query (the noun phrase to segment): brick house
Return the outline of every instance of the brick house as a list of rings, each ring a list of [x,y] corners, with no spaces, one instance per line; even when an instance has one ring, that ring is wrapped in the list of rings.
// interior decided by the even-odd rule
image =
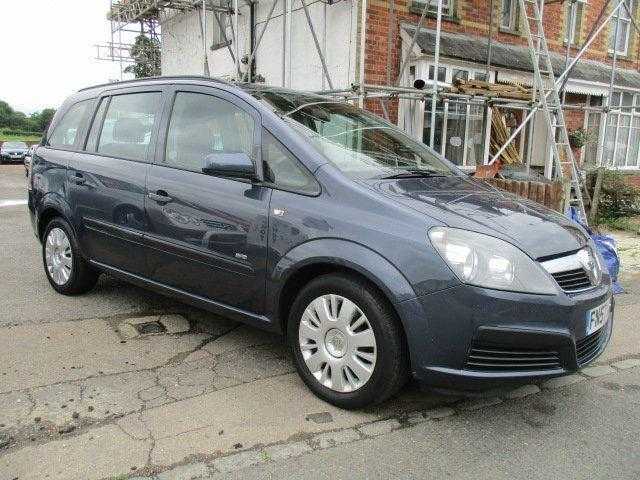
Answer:
[[[399,84],[410,87],[416,79],[434,79],[435,6],[431,7],[412,51],[408,51],[414,31],[425,5],[425,0],[306,0],[309,16],[324,54],[332,88],[343,89],[359,83],[363,72],[365,84],[388,85],[396,83],[403,56],[409,55],[409,63]],[[565,87],[568,129],[586,128],[593,140],[579,154],[583,162],[594,164],[602,153],[605,162],[630,172],[640,169],[640,40],[626,11],[621,10],[618,37],[618,72],[615,79],[615,94],[608,100],[615,31],[615,21],[609,23],[574,69]],[[522,29],[517,0],[444,0],[440,61],[437,77],[441,85],[450,85],[454,78],[473,78],[492,82],[530,86],[532,82],[531,66]],[[272,15],[256,53],[254,71],[269,84],[309,90],[325,90],[330,86],[322,67],[301,0],[284,0],[275,2]],[[471,167],[487,160],[490,123],[482,106],[463,102],[440,100],[436,107],[435,147],[455,163]],[[232,45],[233,27],[232,16],[221,11],[207,13],[207,59],[212,75],[233,75],[236,68],[228,52],[237,48],[240,58],[245,57],[260,36],[273,2],[266,0],[248,5],[240,1],[237,45]],[[576,0],[576,16],[573,31],[569,32],[571,2],[567,0],[545,4],[545,29],[556,75],[564,70],[567,40],[570,36],[575,56],[575,45],[582,45],[603,12],[606,17],[615,2],[604,0]],[[203,57],[201,53],[202,31],[199,11],[180,13],[168,11],[161,14],[163,74],[203,73]],[[390,119],[420,140],[429,140],[431,101],[396,100],[386,104]],[[516,139],[515,143],[522,156],[530,149],[532,168],[549,171],[547,136],[541,113],[534,117],[535,128]],[[382,115],[380,101],[368,100],[366,107]],[[605,115],[598,108],[610,101],[614,112]],[[633,15],[638,16],[637,0],[627,0]],[[514,110],[510,118],[517,123],[523,114]],[[619,106],[638,105],[638,109],[615,110]],[[362,34],[363,17],[366,25],[364,40]],[[488,50],[492,60],[487,67]],[[490,49],[488,40],[490,31],[492,40]],[[241,64],[244,72],[249,65]],[[226,0],[219,3],[224,8]]]

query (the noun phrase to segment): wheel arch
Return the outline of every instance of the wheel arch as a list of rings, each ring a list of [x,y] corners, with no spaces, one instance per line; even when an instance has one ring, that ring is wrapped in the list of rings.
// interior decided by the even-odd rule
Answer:
[[[411,285],[398,269],[382,256],[370,249],[354,242],[334,239],[328,239],[305,243],[293,249],[280,259],[275,267],[270,282],[272,295],[268,291],[267,299],[274,303],[267,307],[274,315],[280,331],[286,333],[289,311],[298,294],[305,285],[318,276],[331,273],[340,273],[354,276],[369,283],[388,301],[402,325],[405,336],[409,330],[395,304],[416,296]]]
[[[51,193],[44,197],[38,210],[37,221],[37,234],[40,241],[42,242],[45,228],[52,218],[57,217],[62,217],[70,224],[72,229],[74,228],[73,222],[71,220],[71,209],[67,202],[58,195]]]

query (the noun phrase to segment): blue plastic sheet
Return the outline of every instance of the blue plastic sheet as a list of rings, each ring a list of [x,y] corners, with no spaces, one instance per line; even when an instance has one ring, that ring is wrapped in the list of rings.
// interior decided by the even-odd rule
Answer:
[[[581,225],[588,233],[593,240],[606,265],[613,282],[613,294],[619,294],[624,292],[624,290],[618,281],[618,277],[620,269],[620,260],[617,251],[615,239],[611,235],[598,234],[586,225],[580,221],[577,211],[574,207],[570,207],[567,216],[575,222]]]

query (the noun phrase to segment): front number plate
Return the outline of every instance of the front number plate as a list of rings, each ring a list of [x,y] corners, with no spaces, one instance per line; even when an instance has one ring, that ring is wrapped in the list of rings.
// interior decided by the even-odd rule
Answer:
[[[586,335],[588,336],[595,332],[599,330],[608,322],[610,314],[611,306],[611,301],[609,300],[601,305],[591,310],[587,314],[587,330]]]

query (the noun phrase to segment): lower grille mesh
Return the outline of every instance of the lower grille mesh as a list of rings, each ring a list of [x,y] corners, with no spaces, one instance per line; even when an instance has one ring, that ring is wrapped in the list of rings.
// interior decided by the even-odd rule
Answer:
[[[559,352],[550,350],[533,350],[515,349],[478,344],[474,344],[471,349],[467,358],[465,367],[467,370],[496,372],[499,371],[509,372],[524,371],[553,370],[561,368]]]
[[[576,342],[576,352],[578,365],[582,365],[590,361],[597,355],[600,350],[605,331],[605,327],[598,331]]]

